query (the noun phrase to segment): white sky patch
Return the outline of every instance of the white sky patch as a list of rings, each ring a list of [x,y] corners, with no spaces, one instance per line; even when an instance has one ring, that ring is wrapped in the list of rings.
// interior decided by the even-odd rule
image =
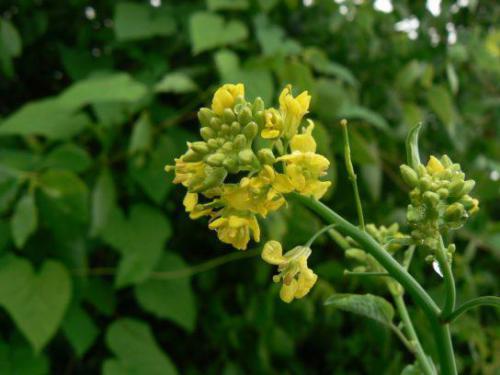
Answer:
[[[86,6],[84,11],[85,15],[86,18],[90,20],[91,20],[95,19],[96,15],[96,13],[94,8],[90,6]]]
[[[150,2],[151,6],[156,7],[160,7],[161,5],[161,0],[150,0]]]
[[[391,13],[393,10],[393,6],[391,0],[376,0],[374,4],[374,9],[381,12],[386,13]]]
[[[426,5],[426,7],[431,14],[436,17],[440,15],[441,13],[441,0],[427,0]]]
[[[414,16],[411,16],[411,17],[404,19],[400,21],[395,24],[395,29],[396,31],[405,32],[408,36],[409,38],[413,40],[417,38],[418,36],[418,30],[420,23],[418,19]]]

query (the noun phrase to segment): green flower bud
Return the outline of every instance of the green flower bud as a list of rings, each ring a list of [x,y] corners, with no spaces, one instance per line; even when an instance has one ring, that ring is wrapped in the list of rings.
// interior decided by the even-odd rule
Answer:
[[[258,157],[261,163],[271,165],[275,163],[276,161],[276,159],[271,149],[267,148],[264,148],[258,151]]]
[[[216,135],[214,130],[209,127],[202,127],[200,130],[200,134],[202,138],[206,141],[207,141],[212,138]]]
[[[430,190],[432,187],[432,181],[430,177],[429,176],[425,176],[421,178],[420,177],[419,184],[420,182],[420,186],[423,191]]]
[[[245,136],[242,134],[238,134],[234,139],[234,145],[235,149],[240,149],[244,148],[247,144],[247,140]]]
[[[217,130],[219,130],[221,128],[222,122],[219,118],[215,117],[211,118],[209,125],[212,129]]]
[[[219,144],[216,138],[212,138],[207,141],[207,143],[208,147],[212,149],[217,149],[219,146]]]
[[[444,214],[444,219],[446,222],[453,223],[462,221],[468,217],[468,215],[466,212],[464,207],[461,203],[455,202],[446,208],[446,210]]]
[[[416,172],[410,167],[404,164],[400,166],[400,170],[402,177],[406,184],[407,184],[412,187],[416,187],[418,184],[418,176]]]
[[[448,247],[448,251],[450,254],[454,254],[456,250],[456,245],[454,244],[449,244]]]
[[[198,112],[198,118],[202,126],[210,126],[211,120],[214,116],[214,113],[208,108],[201,108]]]
[[[459,197],[462,195],[461,193],[464,187],[465,182],[464,181],[460,179],[455,179],[457,180],[452,181],[449,186],[449,193],[451,197]]]
[[[238,160],[234,157],[228,156],[223,162],[224,169],[225,167],[229,173],[237,173],[238,171]]]
[[[440,160],[442,164],[445,168],[448,168],[452,166],[453,164],[452,160],[451,160],[446,154],[442,156]]]
[[[214,168],[206,167],[206,177],[202,183],[198,186],[190,191],[193,192],[199,192],[204,191],[211,188],[216,187],[223,183],[227,175],[227,171],[222,167]]]
[[[249,141],[253,140],[257,134],[259,129],[257,124],[256,123],[252,121],[246,125],[242,132]]]
[[[473,189],[476,183],[474,180],[466,180],[464,183],[464,185],[460,195],[465,195],[470,193]]]
[[[188,150],[182,157],[182,161],[183,160],[187,162],[196,162],[202,160],[203,156],[203,154],[197,153],[196,152],[192,150]]]
[[[252,112],[250,108],[246,107],[245,107],[239,112],[238,116],[238,120],[240,124],[244,126],[245,125],[249,123],[252,119]]]
[[[263,100],[259,97],[257,97],[254,102],[252,106],[252,111],[254,114],[254,116],[257,112],[262,111],[265,109],[265,105]]]
[[[474,199],[468,195],[464,195],[460,200],[459,202],[463,205],[466,210],[469,210],[474,207]]]
[[[435,193],[430,191],[426,191],[423,195],[423,199],[432,206],[436,206],[438,204],[440,199],[439,195]]]
[[[205,154],[209,152],[209,150],[208,146],[205,142],[201,141],[197,142],[195,142],[190,144],[190,148],[194,151],[198,153]]]
[[[239,134],[241,129],[241,125],[238,122],[234,121],[231,125],[231,132],[234,136],[235,135]]]
[[[362,263],[366,262],[368,259],[368,254],[364,251],[360,249],[354,248],[350,248],[345,251],[345,256],[348,258],[356,260]]]
[[[234,147],[234,146],[233,142],[229,141],[227,141],[227,143],[226,141],[222,147],[222,150],[227,151],[232,151]]]
[[[223,119],[226,124],[231,124],[236,118],[236,116],[233,111],[229,108],[225,108],[223,114]]]
[[[448,189],[444,188],[441,188],[437,190],[437,193],[441,199],[446,199],[448,197],[449,193]]]
[[[254,114],[254,121],[261,127],[263,127],[265,123],[265,111],[258,111],[258,112]]]
[[[241,163],[244,164],[248,165],[253,164],[254,161],[256,157],[255,156],[255,155],[251,149],[246,149],[244,150],[243,150],[238,153],[238,157]]]
[[[210,166],[214,166],[215,167],[220,166],[226,157],[224,154],[217,152],[217,153],[209,155],[205,160]]]

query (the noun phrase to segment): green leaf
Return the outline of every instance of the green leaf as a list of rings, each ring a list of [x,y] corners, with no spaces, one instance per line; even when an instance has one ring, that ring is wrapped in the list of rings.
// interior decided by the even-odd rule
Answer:
[[[62,330],[75,351],[78,357],[82,357],[90,348],[93,345],[99,334],[99,329],[92,319],[82,307],[75,305],[70,305],[62,323]]]
[[[114,313],[116,306],[116,296],[115,292],[110,283],[98,278],[92,278],[87,280],[83,294],[83,298],[87,301],[101,314],[106,316],[110,316]]]
[[[139,118],[134,125],[130,141],[128,150],[129,154],[133,154],[142,151],[146,151],[151,147],[152,137],[152,129],[150,120],[148,112],[144,112]]]
[[[296,41],[286,37],[284,30],[279,26],[271,24],[265,15],[260,15],[255,18],[256,35],[264,55],[273,55],[277,54],[285,56],[298,54],[301,50],[301,46]]]
[[[175,322],[190,332],[193,331],[196,319],[196,311],[194,295],[191,289],[189,278],[184,276],[162,279],[159,275],[173,271],[177,271],[187,267],[186,263],[179,256],[169,253],[165,253],[159,263],[155,270],[155,275],[144,282],[135,287],[135,296],[142,308],[160,318],[169,319]]]
[[[50,373],[49,366],[49,360],[44,354],[35,354],[32,348],[24,342],[20,342],[20,340],[12,340],[10,343],[0,342],[0,373],[4,375],[45,375]]]
[[[248,0],[207,0],[207,5],[209,9],[209,10],[213,11],[220,10],[244,10],[248,8],[249,6]]]
[[[125,218],[120,209],[115,209],[110,217],[107,225],[102,234],[103,239],[121,253],[122,257],[119,264],[115,282],[116,287],[120,288],[131,284],[135,284],[146,280],[157,264],[161,256],[166,240],[172,235],[172,230],[169,222],[162,212],[149,206],[143,205],[136,205],[131,208],[129,219]]]
[[[65,143],[52,150],[46,157],[43,162],[43,167],[47,168],[64,169],[79,173],[88,169],[92,163],[91,157],[86,150],[73,143]]]
[[[90,232],[91,236],[95,236],[101,233],[101,232],[106,226],[112,211],[116,203],[116,191],[112,175],[108,169],[104,167],[101,171],[95,183],[91,198],[91,227]]]
[[[361,119],[390,134],[390,128],[388,124],[382,116],[375,112],[367,108],[357,105],[347,104],[341,108],[340,112],[338,115],[339,118],[352,119]]]
[[[136,40],[150,38],[156,36],[165,36],[172,35],[176,29],[175,21],[172,15],[167,10],[157,9],[145,4],[138,4],[130,2],[117,3],[115,10],[114,23],[115,34],[118,40],[125,41]]]
[[[28,238],[36,231],[38,224],[38,213],[33,194],[27,193],[21,198],[19,200],[15,208],[11,221],[12,236],[16,247],[20,249],[23,248]]]
[[[190,34],[193,54],[197,54],[204,51],[212,49],[216,47],[230,44],[234,44],[246,39],[248,36],[248,31],[244,23],[234,20],[228,22],[224,22],[224,18],[216,14],[208,12],[197,12],[190,16]]]
[[[339,64],[329,60],[326,54],[322,50],[313,47],[308,49],[304,51],[304,58],[307,63],[316,71],[322,74],[329,75],[336,77],[351,85],[352,86],[357,87],[359,83],[351,71],[347,68]]]
[[[7,176],[0,174],[0,214],[1,214],[8,210],[14,201],[17,195],[20,185],[19,180],[10,176]]]
[[[0,305],[4,307],[12,318],[19,329],[28,340],[36,351],[40,351],[55,334],[62,320],[71,296],[71,279],[65,267],[61,263],[50,260],[45,260],[39,272],[35,273],[30,262],[22,258],[11,255],[0,258]]]
[[[449,134],[453,136],[455,134],[456,120],[456,114],[452,98],[448,91],[445,87],[441,86],[432,86],[427,92],[427,102],[430,108],[435,112],[439,119],[445,126]]]
[[[109,359],[104,362],[103,369],[103,375],[135,375],[139,374],[158,375],[175,375],[177,372],[169,357],[162,351],[156,342],[148,325],[141,321],[129,318],[125,318],[113,322],[106,333],[106,343],[116,357],[115,359]]]
[[[394,310],[391,304],[383,298],[369,294],[362,295],[352,294],[335,294],[326,300],[325,305],[329,305],[344,311],[354,313],[374,320],[386,325],[390,326],[394,317]]]
[[[5,52],[11,57],[17,57],[21,55],[22,49],[22,41],[20,36],[17,30],[13,24],[9,21],[5,19],[0,19],[0,48]]]
[[[180,94],[196,91],[198,88],[196,84],[187,74],[180,72],[171,72],[164,76],[160,82],[155,85],[155,92],[160,93],[166,93],[170,92]]]

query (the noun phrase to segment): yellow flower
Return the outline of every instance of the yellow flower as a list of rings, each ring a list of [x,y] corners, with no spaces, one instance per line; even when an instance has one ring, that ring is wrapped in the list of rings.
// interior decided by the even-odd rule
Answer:
[[[294,298],[299,299],[305,296],[315,284],[317,280],[317,276],[312,270],[308,268],[307,260],[312,252],[310,248],[302,246],[298,246],[283,255],[282,251],[282,247],[280,243],[276,241],[268,241],[265,245],[262,254],[262,259],[270,264],[278,266],[279,274],[273,277],[273,281],[277,283],[283,281],[280,291],[280,298],[285,302],[290,303]]]
[[[205,168],[206,166],[203,161],[195,162],[187,162],[179,158],[175,158],[175,166],[166,165],[165,169],[167,172],[173,170],[175,171],[175,177],[173,181],[176,184],[181,184],[186,187],[190,190],[195,190],[202,185],[207,177]]]
[[[292,151],[307,152],[316,152],[317,143],[312,135],[313,128],[314,130],[314,124],[312,120],[308,120],[308,126],[302,134],[298,134],[292,137],[290,144]]]
[[[281,136],[283,131],[283,120],[280,112],[274,108],[269,108],[271,109],[266,110],[264,115],[265,121],[264,128],[261,133],[262,138],[267,139],[272,139],[277,138]]]
[[[431,174],[436,174],[445,170],[444,166],[442,164],[436,157],[432,156],[431,155],[426,166],[427,171]]]
[[[225,108],[233,108],[236,98],[240,96],[243,97],[244,95],[244,85],[241,83],[235,85],[233,84],[225,84],[216,91],[213,97],[212,104],[212,110],[219,116],[223,114]]]
[[[280,110],[284,119],[284,132],[286,137],[290,139],[296,134],[301,121],[303,117],[308,111],[311,98],[307,91],[302,92],[301,94],[294,98],[291,92],[291,85],[287,85],[281,93],[279,98]]]
[[[212,209],[204,206],[205,205],[198,204],[198,193],[191,193],[187,192],[183,201],[183,204],[186,210],[189,214],[190,218],[194,220],[204,216],[210,215],[212,213]]]
[[[250,239],[251,234],[255,242],[260,242],[260,227],[254,215],[246,216],[242,216],[230,213],[226,215],[223,214],[208,224],[210,229],[216,230],[218,237],[222,242],[230,244],[236,248],[241,250],[245,250]]]

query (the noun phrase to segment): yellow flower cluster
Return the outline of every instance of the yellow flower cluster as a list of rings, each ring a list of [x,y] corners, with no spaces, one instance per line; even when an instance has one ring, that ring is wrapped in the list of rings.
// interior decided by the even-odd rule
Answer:
[[[246,100],[244,85],[240,84],[225,84],[216,91],[213,98],[211,108],[201,108],[198,115],[201,125],[200,134],[202,141],[188,143],[188,150],[180,157],[175,159],[175,165],[166,167],[167,171],[175,171],[174,183],[181,184],[187,188],[184,205],[191,218],[210,217],[209,228],[216,231],[220,240],[242,250],[246,249],[251,238],[258,242],[260,238],[260,230],[257,217],[265,218],[269,213],[277,210],[286,203],[285,194],[293,191],[320,199],[332,183],[320,180],[326,173],[330,163],[325,157],[316,153],[316,143],[312,134],[315,125],[309,119],[307,127],[301,128],[303,116],[308,112],[311,97],[305,91],[296,97],[292,96],[290,84],[283,90],[279,98],[280,108],[267,108],[259,97],[252,103]]]
[[[273,277],[273,281],[276,283],[282,282],[282,286],[280,290],[280,298],[285,302],[289,303],[294,299],[299,299],[305,296],[315,284],[318,277],[307,265],[307,260],[312,251],[309,247],[302,246],[298,246],[289,251],[284,254],[280,243],[276,241],[268,241],[265,245],[261,256],[263,260],[270,264],[278,266],[279,274]]]

